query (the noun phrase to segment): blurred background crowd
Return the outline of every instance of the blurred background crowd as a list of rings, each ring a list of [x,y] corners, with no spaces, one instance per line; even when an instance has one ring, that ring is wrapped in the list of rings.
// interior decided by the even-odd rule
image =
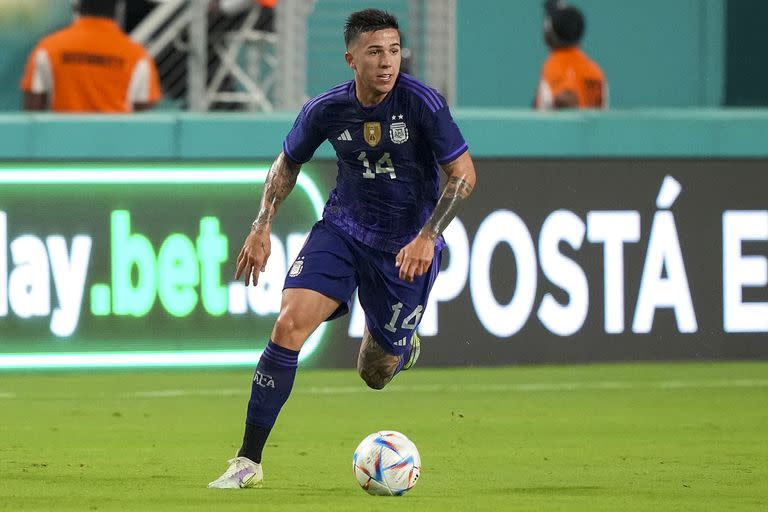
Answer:
[[[394,0],[368,2],[364,5],[388,9],[400,18],[405,46],[409,47],[407,70],[441,90],[454,105],[464,107],[523,108],[555,106],[627,109],[638,108],[761,106],[768,104],[767,71],[759,65],[761,49],[768,36],[759,24],[768,12],[768,3],[752,0],[650,0],[646,2],[581,0],[570,5],[558,1],[522,0]],[[351,76],[344,62],[341,32],[345,15],[364,4],[341,0],[85,0],[103,7],[114,3],[114,19],[119,28],[144,47],[157,68],[163,98],[153,108],[167,110],[227,110],[266,111],[297,108],[306,99]],[[0,61],[0,111],[18,111],[24,103],[21,82],[34,50],[43,38],[71,24],[79,7],[77,0],[0,0],[0,35],[4,56]],[[546,31],[567,46],[578,46],[605,75],[598,103],[561,103],[548,85],[543,91],[541,82],[553,73],[552,42]],[[577,11],[580,21],[562,13],[567,9]]]

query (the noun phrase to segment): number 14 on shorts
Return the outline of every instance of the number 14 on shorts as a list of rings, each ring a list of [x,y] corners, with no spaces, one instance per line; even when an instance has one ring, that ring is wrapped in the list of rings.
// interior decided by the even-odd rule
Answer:
[[[402,329],[414,330],[419,323],[423,312],[423,305],[418,305],[409,315],[404,318],[400,326]],[[396,324],[402,312],[403,304],[400,302],[389,307],[393,310],[393,314],[389,322],[383,327],[387,330],[394,333],[397,329]],[[399,345],[401,341],[405,340],[407,337],[402,340],[399,340],[395,345]]]

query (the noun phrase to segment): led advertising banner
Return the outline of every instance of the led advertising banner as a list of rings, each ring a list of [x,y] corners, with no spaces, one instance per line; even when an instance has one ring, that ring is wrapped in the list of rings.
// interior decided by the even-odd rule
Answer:
[[[491,365],[520,363],[637,360],[767,358],[768,354],[768,177],[764,161],[622,160],[478,160],[478,186],[466,207],[445,233],[448,244],[442,271],[420,321],[423,342],[421,365]],[[267,167],[254,164],[129,164],[10,165],[0,168],[0,368],[253,365],[265,344],[279,309],[282,281],[335,180],[335,163],[320,162],[304,166],[295,190],[281,208],[273,232],[271,260],[257,287],[247,288],[233,277],[235,259],[256,211]],[[302,349],[303,366],[353,367],[364,321],[358,305],[345,317],[323,325]]]
[[[478,183],[469,205],[445,234],[450,248],[447,266],[436,286],[421,323],[435,337],[422,344],[425,364],[492,364],[636,360],[768,358],[768,194],[768,168],[763,160],[610,160],[482,160],[477,162]]]
[[[321,215],[325,194],[312,179],[311,165],[300,177],[294,192],[282,207],[287,211],[273,230],[271,266],[258,289],[233,280],[234,261],[256,213],[267,166],[148,165],[92,165],[4,167],[0,173],[0,367],[139,366],[252,364],[265,344],[280,304],[282,279],[290,262],[302,245],[310,226]],[[304,356],[310,358],[325,333],[324,325],[308,343]]]

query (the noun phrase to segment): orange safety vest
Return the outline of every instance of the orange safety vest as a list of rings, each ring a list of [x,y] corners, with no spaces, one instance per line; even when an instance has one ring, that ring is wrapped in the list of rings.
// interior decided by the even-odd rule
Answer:
[[[135,103],[156,103],[161,97],[161,89],[158,74],[153,60],[143,47],[128,37],[113,20],[101,17],[82,16],[69,26],[42,39],[29,57],[21,83],[21,90],[31,93],[43,93],[48,95],[52,111],[78,113],[122,113],[131,112]]]
[[[539,87],[536,97],[535,106],[539,109],[551,109],[554,105],[554,98],[563,91],[572,91],[577,95],[579,108],[606,108],[608,103],[607,83],[602,69],[580,49],[575,47],[553,50],[543,65]]]

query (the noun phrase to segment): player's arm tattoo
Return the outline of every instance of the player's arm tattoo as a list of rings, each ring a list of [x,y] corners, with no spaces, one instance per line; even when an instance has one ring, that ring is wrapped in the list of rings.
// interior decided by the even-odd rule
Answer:
[[[458,161],[450,165],[464,165],[459,169],[452,170],[442,193],[432,214],[425,224],[421,232],[435,241],[457,214],[459,206],[471,195],[475,182],[475,171],[470,159],[468,163],[459,164]],[[467,159],[470,157],[465,155]]]
[[[392,379],[400,361],[401,357],[387,353],[373,338],[366,328],[361,345],[358,357],[357,368],[359,374],[369,387],[379,390],[384,388]]]
[[[263,230],[269,228],[280,205],[293,189],[295,185],[301,166],[288,159],[282,151],[275,160],[268,173],[265,183],[264,191],[262,197],[260,210],[252,225],[253,229],[257,230]]]

